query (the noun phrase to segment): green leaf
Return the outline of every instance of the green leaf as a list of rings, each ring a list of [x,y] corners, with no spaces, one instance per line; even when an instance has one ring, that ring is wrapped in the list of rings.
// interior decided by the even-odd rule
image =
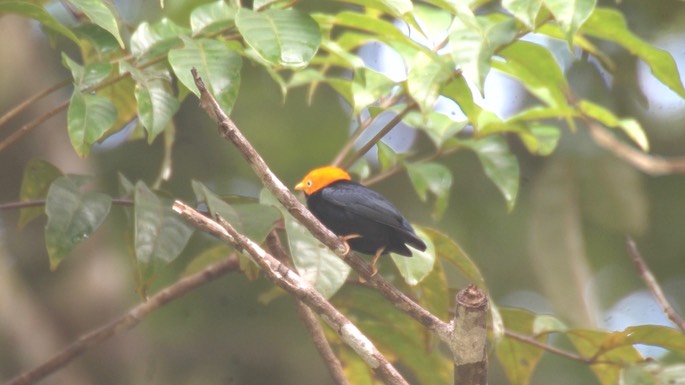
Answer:
[[[267,190],[263,190],[260,196],[260,203],[274,206],[280,211],[284,218],[289,250],[294,264],[300,276],[312,285],[326,298],[332,297],[344,284],[350,272],[350,267],[335,254],[312,236],[307,229],[294,218],[287,211]]]
[[[526,125],[526,132],[519,132],[519,137],[530,152],[537,155],[547,156],[553,152],[557,145],[561,136],[561,131],[559,127],[547,124],[532,122]]]
[[[173,49],[169,51],[169,62],[179,80],[198,97],[200,96],[190,70],[196,68],[209,90],[215,97],[225,113],[229,114],[237,97],[240,84],[240,73],[242,62],[240,55],[225,44],[215,40],[205,39],[194,40],[184,39],[185,47],[180,49]]]
[[[603,353],[603,346],[607,340],[612,338],[613,333],[604,331],[594,330],[574,329],[564,333],[571,341],[580,355],[584,357],[620,363],[624,365],[642,362],[643,358],[639,352],[632,346],[626,346]],[[600,364],[590,366],[602,385],[618,384],[621,373],[621,366],[613,364]]]
[[[452,66],[436,54],[428,55],[421,51],[417,51],[408,66],[409,70],[407,76],[407,90],[410,96],[418,103],[420,108],[425,113],[432,111],[443,83],[447,81],[451,77],[453,70]]]
[[[442,263],[436,260],[430,272],[414,289],[418,303],[432,314],[440,319],[444,320],[448,319],[448,315],[450,308],[450,293],[446,275]],[[423,232],[422,239],[426,240],[429,236]]]
[[[99,62],[86,65],[85,68],[72,60],[63,51],[62,56],[62,60],[65,66],[72,72],[72,76],[74,80],[74,85],[80,90],[84,90],[98,84],[108,77],[112,72],[113,66],[108,62]]]
[[[130,51],[139,61],[144,57],[152,57],[164,53],[181,42],[181,36],[186,36],[190,34],[189,30],[174,23],[170,20],[166,18],[162,18],[159,22],[152,24],[143,21],[136,29],[131,36],[130,41]]]
[[[204,250],[192,258],[191,262],[187,265],[183,273],[185,276],[197,273],[201,271],[207,267],[224,259],[230,255],[232,248],[224,244],[221,244]]]
[[[433,269],[435,263],[436,255],[435,249],[432,243],[426,234],[422,232],[420,228],[415,228],[417,235],[425,242],[427,247],[425,251],[420,251],[412,248],[412,257],[403,256],[392,253],[390,254],[400,273],[408,285],[415,286],[424,280]]]
[[[441,112],[429,111],[425,113],[410,112],[404,117],[404,122],[425,132],[434,144],[437,149],[442,148],[446,141],[453,137],[465,127],[467,123],[466,121],[456,121]]]
[[[442,92],[444,96],[452,100],[456,103],[472,124],[477,124],[478,118],[483,110],[479,105],[475,103],[473,95],[464,77],[458,76],[444,86]]]
[[[136,82],[135,92],[135,96],[138,106],[138,114],[140,121],[147,131],[148,143],[151,144],[155,139],[169,124],[174,115],[178,110],[180,106],[180,102],[173,94],[170,74],[164,65],[157,67],[150,67],[143,70],[139,70],[129,66],[129,71]]]
[[[571,49],[574,36],[581,27],[594,11],[596,4],[596,0],[544,0],[544,4],[554,17],[566,34],[566,39]]]
[[[625,346],[630,346],[638,344],[657,346],[674,352],[680,355],[685,355],[685,335],[680,331],[676,329],[664,326],[656,325],[640,325],[629,327],[620,332],[615,332],[606,338],[602,346],[603,351],[608,351]]]
[[[620,45],[634,55],[638,57],[642,60],[650,67],[652,74],[664,84],[681,97],[685,99],[685,89],[683,86],[679,71],[673,57],[666,51],[656,48],[633,34],[628,28],[624,15],[618,10],[606,8],[598,8],[593,13],[580,31],[589,35],[614,42]]]
[[[505,336],[496,347],[496,355],[510,383],[514,385],[528,385],[535,369],[543,354],[543,350],[536,347]],[[533,326],[536,318],[535,314],[524,310],[507,308],[499,308],[505,325],[508,330],[529,336],[533,334]],[[541,342],[546,342],[546,336],[538,336],[534,338]]]
[[[126,47],[120,35],[117,18],[113,12],[103,0],[66,0],[77,11],[86,15],[90,21],[107,31],[117,40],[121,48]]]
[[[217,32],[230,26],[233,25],[236,14],[239,10],[229,5],[223,0],[219,0],[214,2],[202,5],[197,7],[191,12],[190,19],[190,25],[194,36],[202,33],[210,33]]]
[[[513,209],[518,193],[520,172],[518,160],[515,155],[511,153],[504,137],[500,136],[489,136],[487,137],[473,141],[462,141],[460,143],[472,149],[477,154],[486,174],[495,184],[502,194],[507,204],[509,210]]]
[[[518,79],[525,88],[550,107],[561,107],[568,104],[566,96],[569,88],[561,69],[549,50],[537,44],[524,41],[518,41],[499,51],[499,55],[506,59],[506,63],[498,62],[493,62],[493,67],[505,73]]]
[[[452,50],[452,58],[455,64],[459,66],[463,72],[464,77],[478,87],[482,95],[484,80],[490,69],[491,58],[499,47],[511,42],[516,37],[516,26],[513,19],[509,18],[500,21],[488,19],[484,17],[478,17],[478,26],[472,26],[465,23],[459,18],[455,18],[449,33],[450,46]]]
[[[111,129],[107,131],[103,136],[106,137],[122,129],[136,117],[138,110],[137,102],[134,95],[135,87],[135,81],[130,77],[125,77],[104,88],[98,90],[97,95],[105,97],[116,107],[117,117]],[[120,67],[119,72],[124,71],[126,66],[123,63]]]
[[[32,2],[24,1],[6,1],[8,0],[0,2],[0,15],[7,13],[11,13],[18,14],[37,21],[46,27],[68,38],[78,45],[80,45],[80,42],[76,35],[69,29],[63,25],[41,6]]]
[[[433,218],[439,219],[444,213],[448,205],[449,193],[453,182],[450,170],[446,167],[437,163],[405,163],[410,179],[420,199],[425,202],[429,196],[427,194],[429,191],[436,196],[433,213]]]
[[[97,95],[85,94],[75,89],[72,96],[68,111],[67,120],[67,127],[71,143],[78,155],[84,158],[89,155],[92,145],[102,138],[107,131],[111,128],[117,119],[117,110],[107,97]]]
[[[381,141],[376,144],[378,151],[378,160],[381,167],[381,171],[386,171],[397,163],[398,159],[398,154],[389,146]]]
[[[66,256],[73,250],[76,245],[91,235],[105,219],[111,207],[111,199],[108,195],[96,192],[81,192],[76,182],[69,177],[63,176],[56,179],[50,187],[47,194],[45,211],[48,218],[45,230],[45,241],[49,257],[51,270],[55,270]]]
[[[580,110],[586,115],[600,122],[607,127],[620,129],[636,144],[644,151],[649,151],[650,146],[645,133],[638,121],[634,119],[620,119],[613,114],[612,112],[600,105],[586,100],[581,100],[577,105]]]
[[[27,164],[24,169],[20,191],[20,201],[24,202],[36,200],[45,198],[51,185],[58,177],[62,176],[62,172],[49,162],[38,159],[32,159]],[[18,223],[18,227],[20,230],[31,221],[44,213],[44,207],[36,207],[32,208],[24,208],[20,210],[20,215]]]
[[[520,21],[526,25],[531,30],[535,30],[536,23],[535,22],[542,4],[542,0],[502,0],[502,6],[512,14]]]
[[[430,238],[434,246],[437,256],[442,260],[451,264],[471,282],[483,290],[487,290],[485,281],[476,264],[468,256],[459,245],[459,244],[446,235],[434,229],[426,227],[421,227],[422,231]]]
[[[170,204],[162,201],[141,181],[136,183],[134,195],[134,226],[135,230],[134,241],[138,273],[138,292],[144,294],[149,283],[159,269],[175,259],[185,247],[191,235],[193,230],[171,210]]]
[[[351,87],[352,94],[353,98],[354,114],[358,114],[360,111],[376,101],[383,96],[387,95],[395,85],[393,81],[383,74],[367,68],[360,68],[355,71]]]
[[[305,67],[317,52],[321,41],[318,24],[308,15],[294,9],[281,10],[277,9],[272,9],[262,12],[255,12],[241,7],[235,18],[236,26],[248,45],[254,49],[262,59],[271,64],[295,69]]]

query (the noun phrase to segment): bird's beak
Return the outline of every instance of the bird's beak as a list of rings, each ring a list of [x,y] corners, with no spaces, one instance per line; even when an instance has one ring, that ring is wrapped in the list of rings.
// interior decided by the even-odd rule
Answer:
[[[304,182],[302,182],[298,183],[295,187],[295,190],[304,190],[305,186]]]

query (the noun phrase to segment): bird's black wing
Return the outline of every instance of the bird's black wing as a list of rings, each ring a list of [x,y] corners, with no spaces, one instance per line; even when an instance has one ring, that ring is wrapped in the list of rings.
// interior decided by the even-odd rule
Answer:
[[[404,236],[405,241],[420,249],[425,249],[425,245],[416,235],[408,222],[395,206],[380,194],[366,187],[354,182],[348,181],[340,181],[331,186],[332,188],[324,188],[321,192],[321,197],[328,202],[339,206],[343,209],[372,221],[386,225],[401,232]]]

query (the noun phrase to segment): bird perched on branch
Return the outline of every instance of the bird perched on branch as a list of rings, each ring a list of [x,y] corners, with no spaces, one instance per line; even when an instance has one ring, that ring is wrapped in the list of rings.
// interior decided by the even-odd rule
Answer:
[[[342,169],[330,165],[312,170],[294,188],[305,193],[308,208],[327,228],[340,237],[345,244],[347,251],[352,250],[366,254],[374,255],[371,265],[372,275],[376,274],[377,270],[375,264],[381,255],[390,252],[409,257],[412,253],[407,244],[421,251],[426,250],[426,245],[417,235],[409,223],[393,204],[378,193],[358,183],[352,181],[350,175]]]

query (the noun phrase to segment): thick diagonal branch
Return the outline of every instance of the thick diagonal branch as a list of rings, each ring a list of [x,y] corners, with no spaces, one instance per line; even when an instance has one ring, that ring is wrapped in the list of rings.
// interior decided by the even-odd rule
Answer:
[[[232,225],[221,218],[214,221],[180,201],[175,201],[172,209],[179,214],[187,221],[199,229],[216,236],[239,250],[247,252],[272,282],[303,302],[311,309],[322,317],[341,337],[343,341],[357,352],[360,356],[383,380],[387,384],[408,384],[405,380],[365,335],[306,281],[284,264],[267,252],[254,242],[236,230]]]

